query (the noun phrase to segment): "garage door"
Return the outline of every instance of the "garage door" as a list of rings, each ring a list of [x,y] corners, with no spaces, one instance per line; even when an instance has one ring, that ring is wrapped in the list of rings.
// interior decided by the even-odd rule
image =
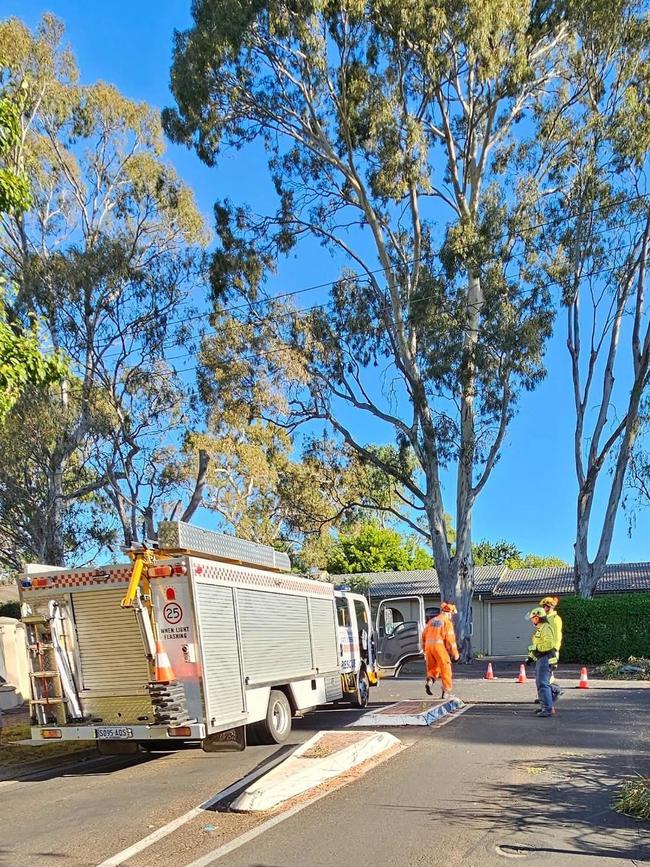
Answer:
[[[526,620],[526,614],[534,607],[534,603],[511,602],[511,603],[491,604],[491,654],[497,656],[517,656],[525,660],[527,651],[533,631],[532,623]]]

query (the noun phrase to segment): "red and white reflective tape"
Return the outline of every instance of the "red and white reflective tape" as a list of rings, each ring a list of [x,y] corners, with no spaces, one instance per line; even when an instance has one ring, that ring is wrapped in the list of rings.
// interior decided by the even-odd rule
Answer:
[[[23,593],[33,592],[38,593],[50,592],[60,589],[69,587],[92,586],[99,587],[103,586],[128,583],[131,575],[131,567],[126,567],[122,569],[113,569],[109,572],[97,569],[91,571],[63,573],[50,573],[45,576],[29,576],[32,580],[46,577],[49,583],[46,587],[22,586]]]

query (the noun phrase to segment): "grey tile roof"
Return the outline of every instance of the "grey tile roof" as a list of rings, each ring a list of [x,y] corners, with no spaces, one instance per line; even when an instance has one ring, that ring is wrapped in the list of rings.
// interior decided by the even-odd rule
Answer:
[[[505,598],[531,596],[542,596],[550,594],[571,594],[574,590],[574,567],[554,567],[550,568],[507,570],[497,584],[492,595],[496,597]],[[606,567],[606,573],[597,586],[596,593],[642,591],[650,591],[650,563],[611,564]]]
[[[573,592],[574,580],[574,572],[573,567],[548,567],[544,568],[507,570],[496,585],[493,595],[499,597],[542,596],[552,594],[567,594]]]
[[[650,591],[650,563],[645,561],[640,563],[618,564],[611,564],[607,566],[605,575],[598,585],[597,592],[646,591]]]
[[[367,579],[370,583],[370,597],[386,597],[396,595],[438,595],[440,591],[437,573],[435,569],[413,570],[355,574],[355,578]],[[490,593],[505,570],[505,566],[489,566],[475,568],[475,593]],[[330,580],[337,584],[345,584],[351,576],[345,575],[331,575]]]
[[[574,567],[551,567],[511,570],[502,565],[475,568],[475,593],[491,594],[493,598],[540,597],[551,594],[568,595],[574,592]],[[425,570],[395,571],[376,573],[360,573],[354,578],[364,578],[370,582],[370,596],[376,598],[404,595],[438,595],[440,591],[437,574],[434,569]],[[650,562],[623,564],[610,564],[606,569],[606,573],[597,588],[597,593],[615,592],[650,591]],[[345,584],[351,576],[347,575],[331,575],[330,579],[336,584]]]

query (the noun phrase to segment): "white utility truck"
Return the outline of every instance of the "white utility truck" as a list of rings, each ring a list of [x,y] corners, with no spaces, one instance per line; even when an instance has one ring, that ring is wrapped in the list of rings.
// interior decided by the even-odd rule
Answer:
[[[378,683],[369,606],[363,596],[335,591],[333,585],[289,573],[289,557],[270,548],[177,522],[161,522],[157,541],[129,549],[131,563],[79,569],[30,566],[20,580],[22,619],[26,623],[32,687],[32,739],[95,739],[101,752],[111,754],[171,748],[182,743],[200,741],[204,750],[243,749],[247,743],[282,743],[290,734],[292,717],[327,702],[344,699],[360,707],[367,705],[370,685]]]

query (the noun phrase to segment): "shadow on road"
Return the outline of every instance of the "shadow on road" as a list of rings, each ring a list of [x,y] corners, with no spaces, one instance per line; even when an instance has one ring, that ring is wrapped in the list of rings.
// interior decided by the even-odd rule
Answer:
[[[105,775],[117,772],[121,770],[161,759],[165,754],[143,754],[132,756],[108,757],[98,755],[74,762],[70,761],[66,763],[52,764],[46,767],[30,770],[18,765],[14,768],[10,767],[3,769],[2,782],[17,781],[25,783],[41,782],[63,777],[81,777]]]
[[[432,824],[461,828],[468,825],[481,830],[494,847],[495,837],[502,857],[525,858],[538,853],[557,856],[553,863],[569,863],[571,854],[650,863],[650,826],[612,811],[611,802],[619,785],[636,774],[650,775],[648,714],[650,710],[650,691],[631,688],[624,693],[602,691],[558,703],[558,717],[544,720],[535,717],[532,705],[485,705],[472,707],[455,725],[435,733],[444,756],[445,742],[479,747],[488,769],[493,765],[493,775],[487,780],[475,782],[459,797],[438,800],[434,809],[421,804],[371,803],[367,808],[394,812],[397,823],[399,814],[414,812],[429,818]],[[526,758],[507,761],[507,749],[522,755]]]
[[[477,786],[463,799],[453,799],[433,810],[414,804],[373,804],[368,807],[400,813],[419,813],[428,817],[433,825],[441,823],[460,828],[469,823],[474,829],[501,834],[500,848],[506,857],[520,857],[540,853],[558,856],[587,855],[601,859],[605,857],[646,862],[650,860],[650,829],[632,819],[613,812],[610,805],[616,786],[632,770],[621,768],[621,756],[584,757],[559,753],[545,760],[542,769],[533,760],[528,764],[520,761],[513,769],[520,782],[492,781],[489,786]]]

